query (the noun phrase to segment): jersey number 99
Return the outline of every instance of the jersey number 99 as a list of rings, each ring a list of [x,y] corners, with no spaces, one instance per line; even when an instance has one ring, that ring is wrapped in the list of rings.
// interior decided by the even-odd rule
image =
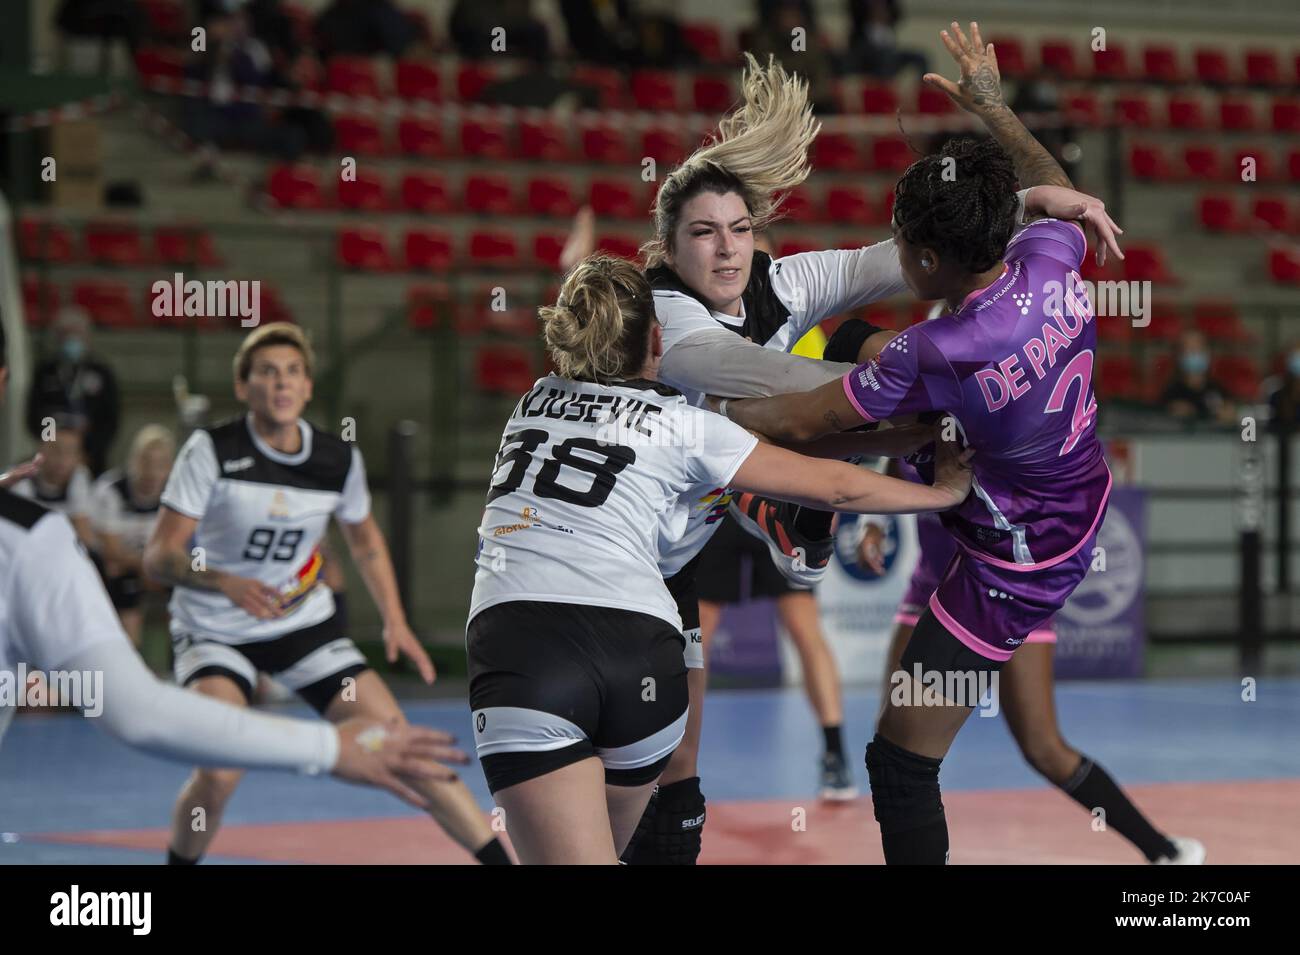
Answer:
[[[304,533],[301,529],[283,529],[276,540],[276,528],[259,527],[252,530],[243,555],[244,559],[259,561],[266,560],[269,554],[271,560],[285,562],[293,560],[298,545]]]

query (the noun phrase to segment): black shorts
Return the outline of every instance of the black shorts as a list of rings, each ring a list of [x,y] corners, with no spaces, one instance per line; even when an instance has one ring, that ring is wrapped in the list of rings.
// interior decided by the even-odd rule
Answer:
[[[665,584],[677,605],[678,612],[682,620],[682,633],[686,643],[684,655],[687,669],[702,669],[704,665],[704,655],[699,615],[699,602],[697,594],[697,570],[699,559],[698,554],[675,574],[665,580]]]
[[[174,674],[178,685],[185,686],[206,676],[225,676],[237,684],[247,702],[251,703],[259,671],[274,676],[322,715],[344,685],[344,679],[355,677],[369,668],[355,644],[344,634],[338,613],[321,623],[267,640],[240,644],[228,644],[213,636],[173,631]]]
[[[781,596],[789,593],[810,592],[809,588],[795,587],[780,571],[773,562],[766,544],[745,530],[729,514],[698,556],[697,583],[699,600],[730,605],[752,598]]]
[[[470,692],[476,747],[490,789],[493,793],[593,756],[602,760],[608,785],[639,786],[657,779],[684,734],[688,698],[682,634],[661,618],[638,612],[565,603],[511,601],[486,608],[474,616],[467,629]]]
[[[105,587],[115,608],[119,610],[135,609],[140,605],[142,593],[142,581],[139,575],[133,574],[125,574],[120,576],[104,579]]]

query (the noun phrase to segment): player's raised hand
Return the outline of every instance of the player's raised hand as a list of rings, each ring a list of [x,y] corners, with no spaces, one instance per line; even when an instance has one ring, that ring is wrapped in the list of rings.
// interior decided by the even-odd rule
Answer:
[[[340,753],[332,774],[347,781],[386,789],[405,801],[422,809],[429,809],[428,800],[408,784],[407,780],[451,781],[457,778],[457,772],[446,764],[467,764],[468,756],[453,745],[455,738],[440,730],[413,726],[394,720],[386,724],[370,718],[358,717],[338,723]]]
[[[219,586],[220,592],[226,596],[237,606],[260,620],[270,619],[281,616],[282,612],[280,596],[276,590],[256,579],[240,577],[233,575],[223,575]]]
[[[1082,222],[1096,250],[1096,259],[1099,267],[1104,265],[1108,251],[1121,261],[1125,257],[1118,244],[1117,235],[1122,235],[1123,231],[1106,212],[1104,203],[1099,199],[1077,191],[1059,186],[1041,185],[1031,188],[1026,199],[1026,206],[1031,211],[1040,211],[1048,217]]]
[[[856,560],[860,568],[869,569],[877,575],[883,575],[885,570],[883,545],[886,538],[885,530],[877,524],[871,523],[866,526],[864,534],[857,547]]]
[[[396,663],[400,652],[416,665],[422,679],[428,684],[432,684],[436,678],[436,671],[434,665],[406,622],[390,623],[386,622],[383,629],[383,638],[386,650],[386,658],[389,663]]]
[[[956,21],[952,21],[950,30],[941,31],[941,38],[960,69],[959,81],[955,83],[938,74],[930,73],[924,75],[923,80],[926,84],[945,93],[962,109],[976,114],[1005,105],[994,46],[983,42],[977,23],[970,23],[971,35],[969,40]]]
[[[9,488],[26,478],[33,477],[38,473],[40,465],[44,459],[43,455],[39,453],[28,461],[17,464],[0,474],[0,488]]]

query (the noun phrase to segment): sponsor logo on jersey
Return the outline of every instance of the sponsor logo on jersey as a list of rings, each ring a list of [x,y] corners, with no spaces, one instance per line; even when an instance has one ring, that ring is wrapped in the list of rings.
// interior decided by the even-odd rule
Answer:
[[[705,525],[710,525],[721,519],[725,514],[728,506],[732,500],[732,496],[729,490],[724,488],[716,488],[700,498],[695,507],[697,511],[710,511],[704,520]]]
[[[222,471],[227,474],[245,470],[254,466],[254,458],[249,456],[237,459],[224,461],[222,463]]]
[[[289,520],[291,517],[288,499],[282,490],[276,490],[273,497],[268,514],[269,520]]]
[[[292,612],[301,604],[315,587],[319,579],[320,571],[323,565],[323,557],[318,546],[314,549],[300,569],[288,583],[280,587],[281,609],[286,613]]]
[[[486,716],[485,712],[481,711],[476,715],[476,728],[479,733],[481,733],[485,730],[486,722]]]

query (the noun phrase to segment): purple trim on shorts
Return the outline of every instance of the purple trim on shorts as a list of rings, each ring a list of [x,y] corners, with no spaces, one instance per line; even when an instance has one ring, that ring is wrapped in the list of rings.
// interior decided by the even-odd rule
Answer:
[[[854,372],[849,372],[842,378],[844,390],[850,402],[858,413],[862,415],[866,422],[874,422],[877,420],[860,405],[853,392],[850,379]]]
[[[1096,533],[1105,511],[1113,484],[1113,477],[1107,464],[1108,479],[1106,488],[1089,530],[1076,545],[1054,558],[1030,564],[1019,564],[1002,560],[972,547],[963,539],[954,535],[954,538],[966,553],[983,562],[1000,568],[1017,572],[1028,572],[1048,569],[1074,556]]]
[[[1000,650],[972,633],[962,625],[941,605],[937,592],[931,598],[929,606],[939,620],[952,635],[974,652],[986,658],[1001,662],[1009,660],[1015,651]]]

